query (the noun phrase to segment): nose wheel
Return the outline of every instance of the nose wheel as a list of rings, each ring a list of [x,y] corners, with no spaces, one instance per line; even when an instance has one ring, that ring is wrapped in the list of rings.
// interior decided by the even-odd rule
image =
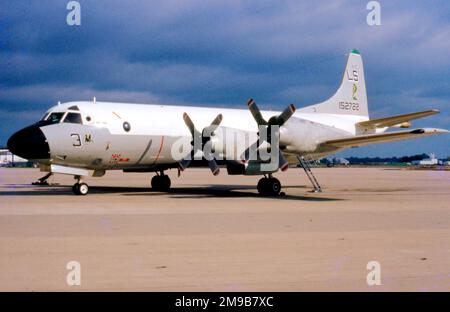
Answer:
[[[167,192],[170,188],[171,184],[171,181],[168,175],[161,173],[161,174],[154,176],[151,181],[152,190],[157,191],[163,192]]]
[[[87,195],[89,191],[89,188],[87,184],[82,182],[83,183],[75,183],[72,188],[73,193],[76,195]]]
[[[80,176],[74,176],[74,177],[77,181],[78,182],[74,184],[72,188],[73,193],[76,195],[87,195],[89,191],[89,188],[87,184],[83,182],[82,181],[82,177]]]
[[[280,194],[281,188],[281,184],[279,180],[273,177],[264,177],[259,180],[259,181],[257,185],[257,189],[260,195],[265,196],[277,196]]]

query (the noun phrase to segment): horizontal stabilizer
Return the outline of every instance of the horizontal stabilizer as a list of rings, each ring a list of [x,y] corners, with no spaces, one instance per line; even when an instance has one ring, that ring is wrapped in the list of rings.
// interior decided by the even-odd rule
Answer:
[[[449,133],[449,131],[443,129],[425,128],[420,128],[422,129],[417,129],[405,131],[400,131],[377,134],[364,135],[360,135],[346,138],[329,140],[320,145],[330,145],[336,147],[342,148],[347,147],[357,147],[367,145],[369,144],[382,143],[407,139],[416,138],[440,134]]]
[[[374,119],[357,123],[357,126],[371,128],[379,128],[390,127],[414,120],[439,113],[439,110],[434,109],[430,110],[407,114],[393,116],[384,118]]]

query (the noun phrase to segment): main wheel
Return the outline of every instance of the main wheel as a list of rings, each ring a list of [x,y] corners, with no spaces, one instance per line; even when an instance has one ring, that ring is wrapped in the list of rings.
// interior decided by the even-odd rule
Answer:
[[[260,195],[267,196],[278,196],[281,190],[281,184],[279,180],[275,178],[261,178],[258,183],[257,188]]]
[[[267,194],[268,184],[269,179],[264,177],[259,180],[257,186],[258,193],[261,195],[265,195]]]
[[[169,190],[171,185],[171,181],[168,175],[162,175],[161,178],[161,191],[167,191]]]
[[[151,184],[152,190],[157,191],[161,190],[160,189],[160,180],[161,180],[159,175],[155,175],[151,180]]]
[[[269,178],[269,180],[267,184],[268,188],[267,190],[269,195],[274,196],[280,195],[279,194],[281,190],[281,184],[279,180],[275,178]]]
[[[155,191],[160,191],[164,192],[169,190],[171,185],[171,181],[168,175],[157,175],[152,178],[151,183],[152,189]]]

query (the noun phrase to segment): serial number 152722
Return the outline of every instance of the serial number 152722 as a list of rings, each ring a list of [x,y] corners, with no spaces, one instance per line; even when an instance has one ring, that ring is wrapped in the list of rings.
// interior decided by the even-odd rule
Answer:
[[[359,109],[359,103],[351,102],[345,102],[341,101],[340,103],[339,101],[339,109],[344,110],[351,110],[358,111]]]

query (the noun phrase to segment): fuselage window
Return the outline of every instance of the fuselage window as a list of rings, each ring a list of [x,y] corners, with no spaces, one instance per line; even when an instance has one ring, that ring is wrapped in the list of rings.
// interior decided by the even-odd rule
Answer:
[[[56,113],[51,113],[47,119],[45,120],[48,122],[53,124],[54,123],[59,123],[64,114],[64,112],[54,112]]]
[[[82,119],[80,114],[79,113],[75,113],[69,112],[65,118],[63,122],[66,123],[73,123],[82,124]]]
[[[43,117],[41,118],[41,122],[42,121],[46,120],[50,113],[45,113]]]

